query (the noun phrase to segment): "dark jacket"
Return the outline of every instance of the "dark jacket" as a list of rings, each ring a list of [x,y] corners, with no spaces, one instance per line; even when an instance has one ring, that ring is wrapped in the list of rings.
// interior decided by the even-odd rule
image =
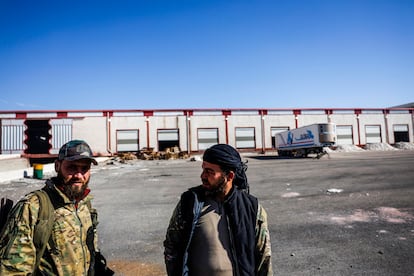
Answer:
[[[265,223],[266,241],[268,250],[258,250],[258,248],[263,248],[266,246],[258,246],[258,240],[264,240],[257,237],[265,231],[258,231],[258,225],[263,226],[262,222],[258,222],[258,213],[259,207],[258,200],[253,196],[243,191],[233,188],[224,203],[228,217],[231,234],[233,238],[233,245],[236,255],[235,275],[258,275],[258,268],[260,264],[270,265],[268,269],[271,274],[270,254],[270,239],[268,238],[267,223]],[[197,224],[205,199],[204,191],[200,185],[183,193],[170,221],[166,236],[164,243],[165,249],[165,259],[168,275],[188,275],[187,260],[188,249],[191,241],[195,226]],[[264,262],[262,257],[267,258]]]

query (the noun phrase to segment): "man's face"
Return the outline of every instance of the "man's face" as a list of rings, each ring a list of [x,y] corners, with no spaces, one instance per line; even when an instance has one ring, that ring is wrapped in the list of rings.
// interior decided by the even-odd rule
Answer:
[[[87,189],[90,176],[91,161],[87,159],[79,159],[81,160],[71,161],[64,160],[55,162],[55,168],[57,172],[58,177],[61,181],[63,185],[63,191],[70,200],[73,200],[82,198],[86,189]]]
[[[223,193],[227,190],[227,184],[228,180],[227,177],[221,169],[219,165],[210,163],[205,161],[203,161],[202,166],[202,171],[201,175],[202,185],[204,189],[213,194]]]

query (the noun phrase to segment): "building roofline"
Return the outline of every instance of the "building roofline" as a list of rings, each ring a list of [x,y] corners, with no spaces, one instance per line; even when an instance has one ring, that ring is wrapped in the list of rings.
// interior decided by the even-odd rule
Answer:
[[[197,112],[202,111],[256,111],[291,111],[295,110],[310,111],[318,111],[323,110],[327,111],[332,110],[344,111],[361,110],[373,111],[376,110],[414,110],[414,104],[414,103],[400,106],[385,108],[366,108],[362,107],[342,108],[328,108],[324,107],[306,108],[187,108],[165,109],[84,109],[74,110],[70,109],[66,110],[0,110],[0,114],[9,114],[13,113],[17,114],[38,113],[104,113],[102,114],[118,112],[116,113],[140,112],[144,113],[149,112],[175,112],[180,111],[184,112],[195,111]],[[413,106],[407,106],[412,104]]]

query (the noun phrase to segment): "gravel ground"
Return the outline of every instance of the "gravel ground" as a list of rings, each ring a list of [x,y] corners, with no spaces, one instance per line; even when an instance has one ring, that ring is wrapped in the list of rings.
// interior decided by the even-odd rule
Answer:
[[[414,275],[414,150],[405,151],[334,152],[318,160],[310,158],[300,159],[282,159],[272,155],[243,155],[249,166],[247,173],[251,188],[251,193],[257,196],[268,212],[273,254],[274,275]],[[181,193],[191,186],[200,184],[201,162],[185,160],[142,161],[138,160],[121,163],[115,160],[110,160],[93,168],[91,187],[95,196],[94,205],[99,211],[99,223],[100,245],[112,268],[120,275],[165,275],[162,244],[169,219]],[[24,194],[43,185],[43,181],[27,178],[0,184],[1,194],[15,200]]]

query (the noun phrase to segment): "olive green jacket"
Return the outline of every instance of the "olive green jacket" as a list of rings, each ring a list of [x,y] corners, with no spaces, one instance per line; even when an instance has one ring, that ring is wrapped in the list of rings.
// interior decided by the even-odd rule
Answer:
[[[38,270],[39,274],[52,275],[80,275],[88,275],[91,261],[91,255],[87,244],[92,242],[96,248],[97,239],[96,235],[96,231],[93,231],[91,215],[87,203],[92,199],[89,195],[76,204],[72,202],[58,189],[54,186],[52,181],[48,180],[47,185],[57,197],[57,207],[54,201],[54,222],[51,237],[39,265]],[[39,212],[39,200],[37,196],[32,193],[30,193],[17,203],[9,220],[7,227],[0,238],[0,275],[27,275],[34,272],[35,268],[36,252],[36,248],[33,242],[33,237],[34,227],[37,221]]]

